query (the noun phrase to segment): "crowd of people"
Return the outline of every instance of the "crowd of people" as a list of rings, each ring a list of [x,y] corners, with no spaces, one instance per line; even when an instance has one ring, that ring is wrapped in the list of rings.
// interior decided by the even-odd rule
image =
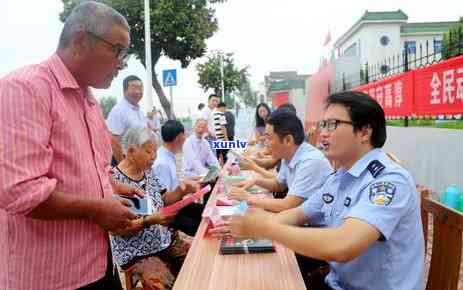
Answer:
[[[131,41],[130,28],[124,16],[104,4],[89,1],[75,7],[65,22],[55,54],[41,63],[16,70],[0,80],[0,289],[19,290],[122,289],[117,269],[114,265],[140,279],[145,289],[171,289],[199,225],[204,204],[199,201],[175,213],[165,214],[159,210],[200,189],[200,181],[211,166],[221,167],[227,160],[227,149],[213,149],[213,141],[231,141],[235,139],[235,118],[218,95],[210,94],[206,105],[200,103],[192,132],[188,137],[182,123],[176,120],[161,121],[160,111],[154,109],[146,115],[138,105],[143,96],[143,83],[137,76],[128,76],[123,83],[123,96],[105,120],[90,88],[107,88],[126,62]],[[386,155],[382,148],[386,140],[384,110],[369,96],[363,93],[346,92],[328,96],[323,118],[319,123],[320,147],[310,145],[302,123],[293,104],[285,104],[273,110],[263,102],[256,107],[253,138],[249,143],[257,148],[255,156],[241,156],[241,168],[255,171],[258,176],[233,186],[230,198],[248,203],[253,209],[242,216],[235,216],[226,224],[211,231],[216,236],[259,237],[271,239],[295,251],[302,274],[325,268],[327,276],[303,275],[304,281],[312,289],[372,289],[424,289],[424,242],[420,216],[419,197],[410,174]],[[143,197],[149,199],[154,214],[141,217],[134,214],[127,203],[114,195]],[[275,194],[273,198],[257,198],[246,190],[257,185]],[[183,152],[182,168],[177,168],[176,155]]]

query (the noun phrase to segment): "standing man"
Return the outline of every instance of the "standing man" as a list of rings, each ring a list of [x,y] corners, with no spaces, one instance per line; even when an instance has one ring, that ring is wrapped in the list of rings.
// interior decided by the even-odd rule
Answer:
[[[226,127],[227,123],[225,116],[226,106],[225,102],[220,102],[217,106],[216,110],[213,113],[216,140],[221,141],[228,141],[228,135]],[[228,149],[216,149],[217,157],[219,160],[220,164],[224,164],[225,163],[227,159],[226,155],[228,151]]]
[[[111,139],[111,145],[113,152],[113,159],[114,157],[113,166],[117,165],[124,157],[123,151],[121,145],[121,138],[128,129],[133,128],[143,128],[148,126],[148,119],[144,114],[139,105],[139,103],[143,96],[143,84],[140,78],[131,74],[123,80],[123,98],[113,107],[108,116],[107,121],[108,127],[112,134]]]
[[[203,119],[197,119],[194,129],[194,133],[189,136],[186,140],[183,146],[183,166],[182,170],[185,177],[192,178],[200,176],[208,172],[208,166],[219,166],[219,163],[216,157],[213,153],[208,143],[204,138],[204,135],[207,131],[207,121]]]
[[[211,94],[208,99],[208,101],[207,106],[202,109],[202,113],[201,118],[207,120],[208,128],[206,139],[209,143],[212,148],[212,141],[214,141],[216,137],[215,135],[215,131],[214,120],[213,112],[217,106],[220,100],[218,96],[214,94]]]
[[[234,217],[231,223],[232,233],[237,236],[258,237],[269,238],[295,251],[308,257],[329,261],[331,270],[326,279],[326,289],[376,289],[380,290],[401,289],[419,290],[424,289],[424,241],[420,210],[420,197],[416,190],[415,183],[408,172],[389,158],[381,148],[386,140],[386,131],[384,111],[376,101],[366,94],[355,92],[343,92],[328,97],[323,120],[319,123],[321,142],[327,157],[339,164],[339,170],[328,179],[319,192],[301,206],[271,217],[263,211],[252,212],[243,217]],[[324,228],[302,228],[296,226],[307,222]]]
[[[158,139],[158,143],[161,139],[160,135],[161,123],[161,118],[159,113],[155,106],[153,106],[152,111],[147,113],[148,121],[147,126],[153,131]]]
[[[205,108],[205,104],[203,103],[199,103],[197,109],[193,114],[192,118],[193,124],[196,124],[197,119],[202,118],[203,118],[203,109]]]
[[[120,282],[115,284],[108,238],[108,231],[126,228],[135,217],[121,202],[111,198],[115,188],[122,194],[126,188],[112,184],[109,173],[109,162],[111,153],[110,138],[101,110],[89,87],[108,88],[120,69],[124,66],[130,44],[129,27],[124,17],[113,9],[103,4],[89,1],[76,6],[66,20],[59,41],[56,53],[42,63],[25,67],[0,79],[0,289],[17,290],[28,290],[121,289]]]

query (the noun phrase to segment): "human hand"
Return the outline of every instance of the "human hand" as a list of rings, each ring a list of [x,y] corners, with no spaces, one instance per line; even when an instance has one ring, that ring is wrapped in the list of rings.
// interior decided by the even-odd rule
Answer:
[[[255,161],[250,158],[243,156],[241,156],[239,166],[240,164],[241,169],[246,170],[254,170],[257,164],[256,165]]]
[[[266,227],[271,226],[271,221],[273,214],[258,208],[252,208],[244,215],[236,215],[232,216],[228,223],[228,229],[234,237],[243,237],[258,238],[262,237]]]
[[[135,195],[141,198],[145,197],[144,196],[144,192],[141,190],[135,187],[129,186],[125,184],[117,182],[114,183],[114,187],[115,193],[116,193],[120,195],[130,196],[134,196]]]
[[[250,179],[237,183],[232,187],[240,188],[245,190],[249,188],[250,188],[256,184],[256,180],[254,178],[250,178]]]
[[[131,221],[138,217],[129,210],[130,204],[128,201],[124,200],[106,199],[102,199],[93,216],[93,221],[105,230],[110,231],[114,231],[128,227],[131,225]]]
[[[215,238],[221,238],[225,236],[230,234],[230,229],[227,223],[223,224],[222,224],[209,229],[208,228],[207,234],[212,237]]]
[[[152,215],[148,216],[147,219],[148,224],[152,225],[156,224],[163,225],[167,225],[171,223],[174,220],[175,216],[177,213],[166,214],[161,212],[157,212]]]
[[[194,193],[200,190],[200,186],[199,182],[192,180],[184,180],[180,183],[179,188],[179,190],[182,195],[185,195],[190,193]]]
[[[240,201],[248,201],[250,197],[250,194],[244,189],[237,187],[232,187],[230,192],[229,195],[230,198],[233,199]]]

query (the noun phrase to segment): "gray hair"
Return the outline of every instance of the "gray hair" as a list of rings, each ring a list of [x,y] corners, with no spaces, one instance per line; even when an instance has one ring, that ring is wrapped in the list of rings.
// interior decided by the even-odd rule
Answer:
[[[135,146],[140,147],[144,144],[149,141],[153,141],[156,144],[158,144],[158,139],[154,133],[148,128],[144,127],[146,128],[129,128],[123,136],[121,141],[124,152],[127,153],[128,148],[131,146]]]
[[[195,125],[199,123],[200,122],[206,122],[207,124],[207,120],[204,118],[199,118],[197,119],[196,120]]]
[[[59,41],[58,49],[65,49],[70,43],[75,33],[79,31],[89,31],[99,36],[101,36],[110,31],[114,24],[124,27],[130,32],[130,27],[126,19],[118,12],[114,9],[102,3],[91,1],[86,1],[73,8],[73,9],[66,19]]]

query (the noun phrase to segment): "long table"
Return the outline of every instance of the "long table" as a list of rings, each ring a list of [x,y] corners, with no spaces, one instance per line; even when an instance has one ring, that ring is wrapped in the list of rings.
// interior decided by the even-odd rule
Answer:
[[[271,290],[276,289],[292,290],[306,289],[293,252],[281,245],[275,243],[276,253],[225,255],[219,255],[219,240],[217,239],[205,236],[208,224],[207,219],[203,218],[184,263],[180,273],[174,285],[174,290],[189,290],[193,289],[204,290]],[[208,202],[207,207],[215,205],[219,188],[220,179],[213,190]]]

